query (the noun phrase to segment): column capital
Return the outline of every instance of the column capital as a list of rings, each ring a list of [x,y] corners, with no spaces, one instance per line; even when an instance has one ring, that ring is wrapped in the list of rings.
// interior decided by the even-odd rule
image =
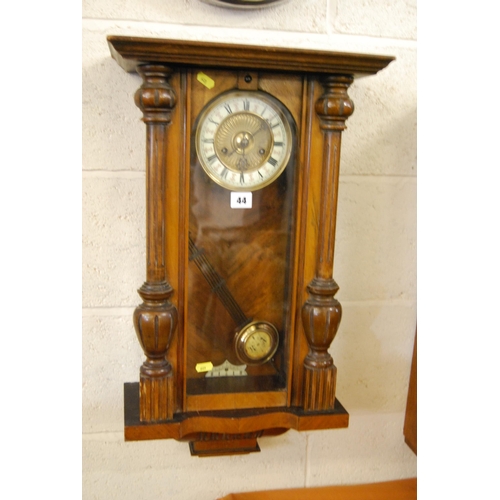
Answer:
[[[320,126],[323,131],[343,131],[346,127],[345,122],[350,115],[354,112],[354,103],[347,94],[347,90],[353,81],[353,77],[349,75],[329,75],[320,80],[325,91],[317,101],[315,107],[316,112],[320,120]]]
[[[147,64],[138,66],[137,71],[143,79],[143,83],[139,89],[135,92],[135,104],[140,108],[143,113],[143,121],[147,123],[152,122],[168,124],[171,122],[171,115],[176,103],[176,96],[168,81],[171,75],[172,71],[168,66],[157,64]]]

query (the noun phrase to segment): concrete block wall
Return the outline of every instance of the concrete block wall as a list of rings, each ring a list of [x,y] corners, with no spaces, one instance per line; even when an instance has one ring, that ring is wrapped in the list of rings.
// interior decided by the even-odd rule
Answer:
[[[373,482],[416,476],[416,457],[404,443],[402,431],[416,320],[416,0],[290,0],[278,6],[249,12],[214,7],[197,0],[84,0],[83,5],[83,486],[83,499],[134,499],[211,500],[234,491]],[[200,459],[191,457],[187,445],[172,440],[128,443],[123,441],[123,382],[137,380],[143,357],[130,318],[140,300],[136,290],[145,279],[144,175],[145,129],[132,97],[141,82],[138,75],[125,73],[110,57],[105,37],[110,34],[166,37],[194,40],[222,41],[395,55],[397,60],[376,76],[355,81],[349,93],[356,107],[343,138],[335,270],[344,315],[331,351],[338,369],[338,397],[350,413],[349,429],[300,433],[291,431],[279,437],[259,439],[262,452],[245,456]]]

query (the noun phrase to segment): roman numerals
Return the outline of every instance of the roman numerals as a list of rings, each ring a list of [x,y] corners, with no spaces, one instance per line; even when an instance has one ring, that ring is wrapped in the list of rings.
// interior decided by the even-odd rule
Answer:
[[[270,157],[267,162],[273,166],[273,167],[277,167],[276,166],[278,162],[275,158],[271,157]]]

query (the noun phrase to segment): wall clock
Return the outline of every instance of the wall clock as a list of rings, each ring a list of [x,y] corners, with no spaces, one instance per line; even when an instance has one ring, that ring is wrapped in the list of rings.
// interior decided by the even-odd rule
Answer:
[[[220,7],[230,8],[237,9],[255,9],[273,6],[278,5],[282,3],[288,2],[290,0],[200,0],[203,2],[212,5]]]
[[[193,456],[259,452],[258,436],[281,434],[289,429],[306,430],[348,427],[348,414],[335,395],[337,369],[329,350],[340,323],[342,309],[335,296],[339,288],[333,277],[334,251],[341,136],[354,106],[346,91],[356,77],[375,74],[393,61],[393,57],[115,36],[107,37],[112,56],[125,71],[138,71],[144,82],[134,95],[146,126],[146,280],[138,291],[143,301],[134,312],[134,327],[146,358],[140,369],[139,382],[125,383],[125,440],[172,438],[189,442]]]

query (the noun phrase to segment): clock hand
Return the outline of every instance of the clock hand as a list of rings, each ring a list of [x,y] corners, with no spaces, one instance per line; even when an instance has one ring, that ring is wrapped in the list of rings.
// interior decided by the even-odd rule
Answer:
[[[235,150],[233,149],[229,152],[227,148],[225,147],[221,150],[227,159],[228,158],[235,153]]]
[[[265,131],[269,132],[270,126],[267,122],[264,121],[263,120],[258,129],[253,135],[254,138],[261,133]]]

